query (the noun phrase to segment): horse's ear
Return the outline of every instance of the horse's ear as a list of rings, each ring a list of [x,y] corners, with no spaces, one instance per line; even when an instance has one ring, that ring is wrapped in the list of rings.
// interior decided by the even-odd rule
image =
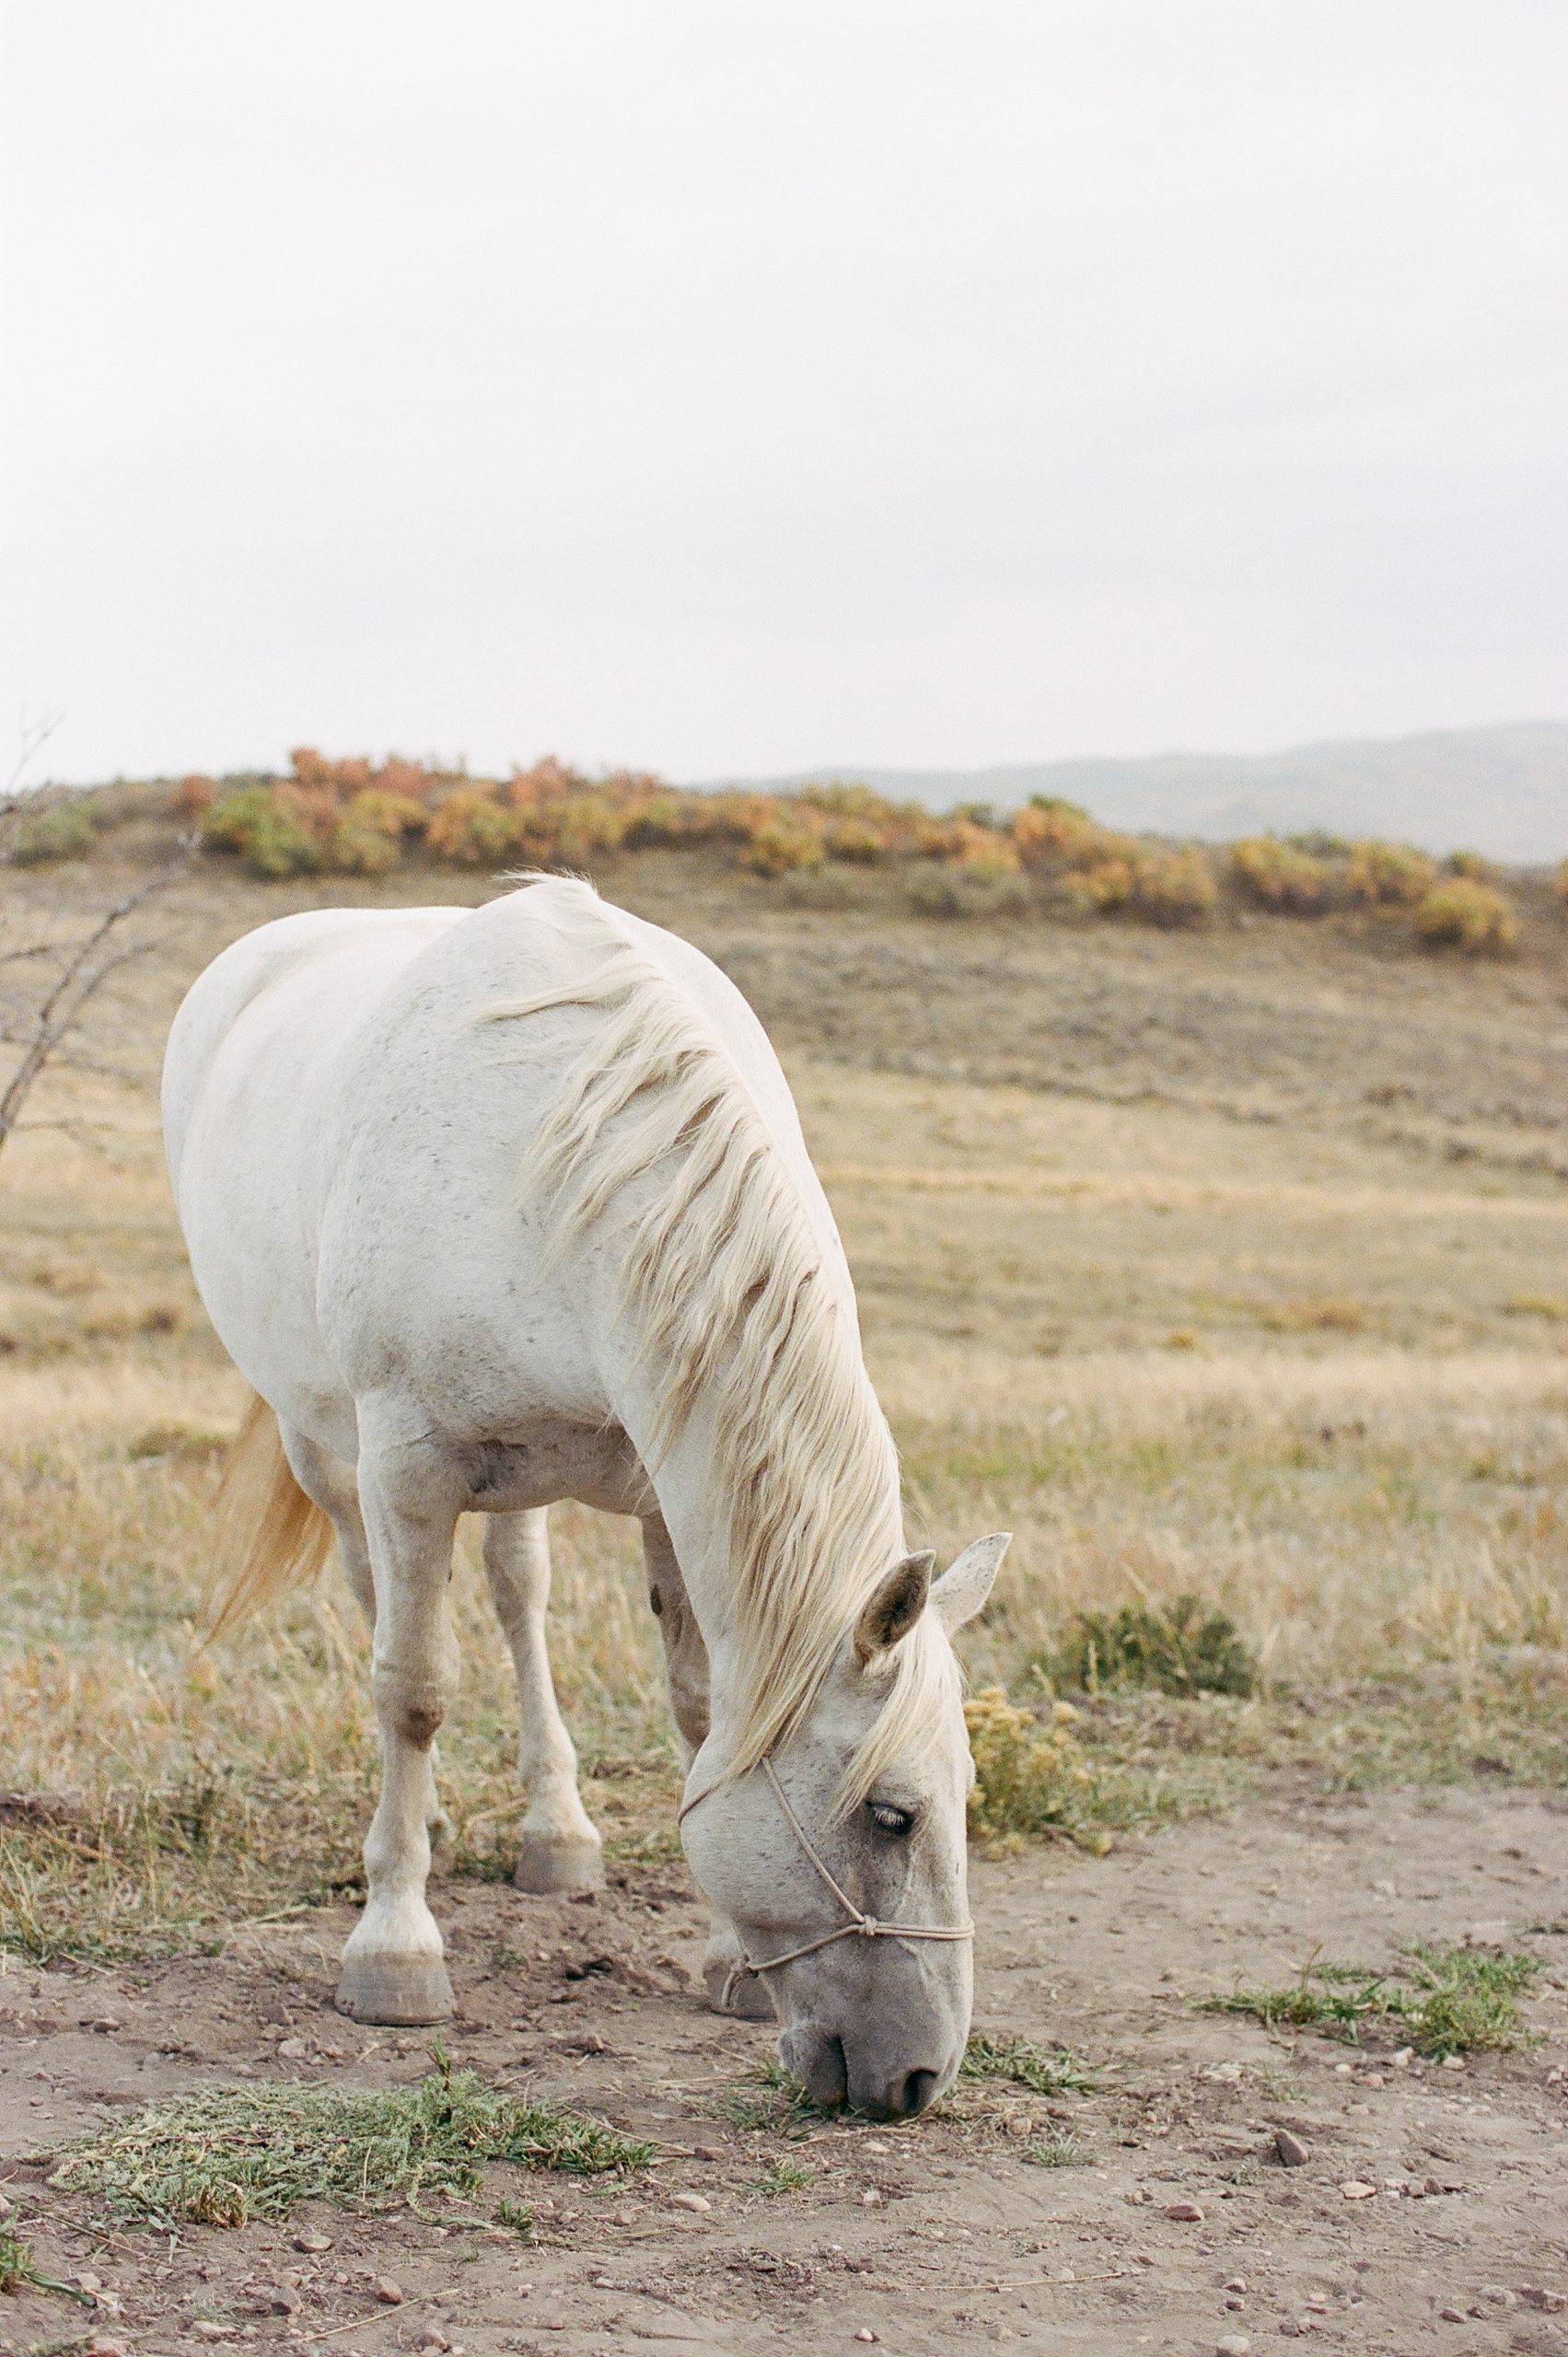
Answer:
[[[854,1651],[862,1665],[898,1643],[916,1623],[928,1600],[935,1558],[933,1550],[925,1550],[904,1556],[879,1585],[862,1610],[854,1631]]]
[[[986,1602],[1013,1534],[1002,1531],[979,1539],[962,1552],[931,1589],[930,1602],[949,1636],[979,1612]]]

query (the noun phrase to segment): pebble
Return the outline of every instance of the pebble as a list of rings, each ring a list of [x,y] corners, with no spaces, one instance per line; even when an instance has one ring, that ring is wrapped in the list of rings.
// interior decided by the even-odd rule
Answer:
[[[1222,2337],[1215,2344],[1215,2357],[1251,2357],[1252,2342],[1249,2337],[1241,2334],[1233,2334]]]
[[[188,2329],[194,2338],[210,2342],[225,2340],[232,2337],[233,2328],[217,2322],[206,2319],[197,2319],[191,2324]]]
[[[294,2247],[299,2251],[311,2254],[320,2254],[330,2251],[333,2247],[331,2238],[313,2230],[309,2230],[297,2235],[294,2239]]]
[[[671,2204],[695,2213],[705,2213],[711,2212],[712,2204],[708,2199],[697,2193],[686,2191],[677,2191],[669,2197]]]
[[[384,2305],[396,2306],[404,2304],[405,2294],[401,2286],[393,2280],[386,2277],[379,2277],[375,2280],[372,2287],[377,2300]]]
[[[1568,2308],[1568,2294],[1548,2287],[1528,2286],[1521,2288],[1520,2295],[1527,2305],[1544,2313],[1558,2314]]]
[[[1440,2066],[1444,2071],[1461,2073],[1466,2069],[1464,2059],[1457,2054],[1444,2058]]]
[[[1374,2197],[1377,2189],[1375,2185],[1365,2180],[1353,2178],[1342,2183],[1339,2189],[1343,2200],[1357,2201]]]
[[[1441,2320],[1452,2323],[1462,2323],[1466,2320],[1463,2311],[1454,2306],[1446,2306],[1439,2312]]]
[[[1305,2142],[1287,2128],[1276,2128],[1274,2138],[1276,2154],[1282,2165],[1291,2169],[1305,2165],[1310,2157],[1310,2148]]]
[[[1238,2276],[1226,2282],[1223,2288],[1227,2293],[1246,2294],[1249,2288],[1249,2280]]]
[[[304,2057],[308,2050],[306,2042],[302,2038],[291,2037],[280,2041],[276,2049],[279,2058],[294,2060]]]
[[[1165,2206],[1163,2213],[1167,2219],[1181,2223],[1202,2223],[1205,2214],[1201,2205],[1192,2200],[1180,2200]]]
[[[861,2328],[854,2336],[856,2341],[864,2343],[874,2343],[877,2341],[878,2336],[871,2328]]]
[[[863,2192],[861,2199],[863,2206],[881,2206],[884,2197],[877,2189],[869,2189]]]
[[[129,2352],[124,2344],[107,2338],[94,2337],[87,2345],[86,2357],[129,2357]]]

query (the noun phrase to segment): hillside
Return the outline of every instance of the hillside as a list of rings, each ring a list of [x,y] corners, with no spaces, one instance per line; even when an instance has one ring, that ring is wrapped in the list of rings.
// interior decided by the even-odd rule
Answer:
[[[1560,859],[1568,848],[1568,722],[1540,721],[1373,739],[1330,741],[1254,756],[1177,752],[1137,760],[1091,759],[964,770],[877,769],[849,763],[757,783],[769,791],[853,777],[890,796],[915,798],[935,809],[973,800],[1009,809],[1038,795],[1063,795],[1085,805],[1104,824],[1140,831],[1217,841],[1252,833],[1319,830],[1352,838],[1372,834],[1406,841],[1441,853],[1466,847],[1507,863],[1529,864]]]

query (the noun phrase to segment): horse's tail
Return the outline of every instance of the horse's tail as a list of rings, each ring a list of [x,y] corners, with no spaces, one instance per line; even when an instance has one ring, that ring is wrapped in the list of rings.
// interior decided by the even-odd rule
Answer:
[[[325,1562],[334,1538],[330,1517],[302,1492],[286,1460],[275,1416],[263,1399],[252,1394],[238,1434],[228,1456],[216,1503],[217,1543],[202,1613],[203,1637],[209,1641],[224,1634],[264,1604],[317,1576]]]

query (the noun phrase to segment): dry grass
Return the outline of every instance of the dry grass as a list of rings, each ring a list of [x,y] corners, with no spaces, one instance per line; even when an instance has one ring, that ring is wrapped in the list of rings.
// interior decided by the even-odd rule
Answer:
[[[965,1643],[973,1681],[1043,1700],[1028,1666],[1054,1653],[1072,1613],[1200,1596],[1229,1614],[1264,1668],[1256,1700],[1099,1697],[1074,1729],[1099,1770],[1102,1820],[1191,1804],[1284,1755],[1336,1778],[1476,1771],[1562,1778],[1568,1709],[1568,1203],[1562,1178],[1561,1005],[1528,978],[1407,976],[1385,1004],[1409,1095],[1368,1109],[1357,997],[1326,1013],[1324,970],[1254,973],[1245,1002],[1223,946],[1171,937],[1040,948],[998,981],[972,931],[951,963],[927,956],[914,1000],[895,930],[749,909],[736,885],[676,918],[726,961],[776,1024],[857,1276],[872,1365],[903,1452],[912,1526],[946,1551],[996,1526],[1017,1533],[992,1609]],[[2,1935],[32,1955],[216,1940],[237,1920],[353,1886],[374,1761],[363,1634],[336,1579],[207,1655],[191,1650],[221,1434],[238,1420],[239,1397],[189,1286],[162,1176],[146,1081],[180,987],[221,939],[321,889],[193,890],[185,933],[104,1012],[103,1049],[128,1079],[62,1079],[33,1109],[43,1126],[14,1140],[0,1171],[0,1796]],[[556,1515],[555,1670],[612,1852],[655,1854],[673,1844],[674,1762],[632,1528],[569,1507]],[[513,1708],[467,1532],[458,1587],[465,1684],[443,1740],[443,1782],[468,1871],[504,1873],[521,1802],[511,1769]],[[1156,982],[1170,1004],[1210,1008],[1157,1090],[1144,1081],[1164,1039],[1141,1019]],[[995,1077],[990,1022],[1037,1031],[1035,1084]],[[1043,1063],[1071,1059],[1091,1001],[1103,1028],[1066,1094]],[[1456,1076],[1456,1036],[1491,1064]],[[889,1069],[923,1055],[951,1069]]]

